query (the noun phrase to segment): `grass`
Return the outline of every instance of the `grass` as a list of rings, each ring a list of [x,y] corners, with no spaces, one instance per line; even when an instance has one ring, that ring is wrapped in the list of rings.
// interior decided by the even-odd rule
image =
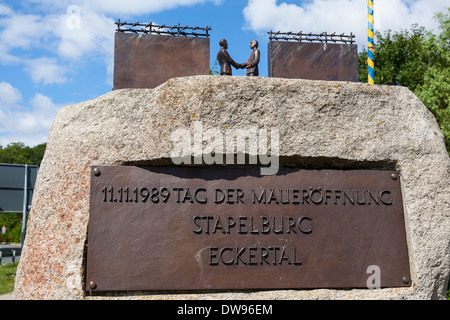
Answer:
[[[450,279],[449,281],[447,291],[447,300],[450,300]]]
[[[6,264],[0,266],[0,294],[5,294],[14,291],[14,286],[17,267],[19,262],[17,262],[13,265],[12,263]]]

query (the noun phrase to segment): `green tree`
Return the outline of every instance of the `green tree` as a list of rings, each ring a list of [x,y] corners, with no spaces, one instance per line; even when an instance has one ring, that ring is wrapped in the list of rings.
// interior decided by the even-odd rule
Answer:
[[[441,33],[437,36],[431,35],[428,40],[426,47],[429,57],[430,64],[423,76],[423,82],[418,86],[414,92],[435,116],[439,124],[441,130],[444,135],[447,148],[450,152],[450,60],[450,7],[447,14],[439,13],[435,16],[440,24]]]
[[[5,234],[0,233],[0,242],[4,242],[9,243],[11,242],[16,243],[20,243],[21,239],[21,233],[22,215],[15,213],[10,213],[0,213],[0,228],[5,225],[6,230]]]
[[[40,165],[45,152],[46,145],[45,143],[32,147],[25,146],[25,144],[21,142],[9,143],[6,148],[0,147],[0,163],[17,164]]]
[[[427,107],[435,116],[445,139],[446,148],[450,152],[450,29],[450,7],[446,13],[438,13],[435,17],[440,23],[440,34],[436,35],[415,24],[410,29],[398,32],[386,31],[383,35],[379,32],[375,33],[376,38],[374,58],[375,62],[375,84],[401,85],[408,87]],[[359,53],[359,77],[361,82],[367,82],[367,50]]]
[[[30,159],[29,157],[29,159],[31,163],[29,164],[40,166],[41,163],[45,153],[46,147],[46,143],[41,143],[43,144],[40,144],[31,149]]]

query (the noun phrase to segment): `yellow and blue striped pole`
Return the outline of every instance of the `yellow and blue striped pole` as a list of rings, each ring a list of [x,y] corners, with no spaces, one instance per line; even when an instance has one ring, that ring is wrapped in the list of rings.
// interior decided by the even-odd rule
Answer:
[[[373,0],[368,0],[368,83],[370,84],[374,84],[374,21],[373,12],[374,4]]]

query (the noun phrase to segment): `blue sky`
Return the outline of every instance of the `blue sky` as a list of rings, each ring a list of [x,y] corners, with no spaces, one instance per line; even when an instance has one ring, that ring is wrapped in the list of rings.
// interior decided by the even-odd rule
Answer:
[[[250,54],[249,44],[252,39],[259,40],[261,53],[260,76],[267,76],[267,57],[268,31],[286,31],[355,33],[359,51],[367,47],[367,0],[311,0],[305,1],[249,0],[30,0],[13,1],[0,0],[0,145],[5,146],[12,142],[23,142],[30,147],[45,142],[56,114],[62,107],[98,97],[112,90],[115,20],[149,22],[174,25],[178,23],[191,26],[211,26],[211,66],[219,48],[218,41],[225,37],[229,43],[229,53],[238,62],[245,62]],[[414,22],[437,32],[437,24],[432,15],[449,7],[448,0],[375,0],[375,29],[379,31],[409,29]],[[245,70],[234,71],[235,76],[244,76]]]

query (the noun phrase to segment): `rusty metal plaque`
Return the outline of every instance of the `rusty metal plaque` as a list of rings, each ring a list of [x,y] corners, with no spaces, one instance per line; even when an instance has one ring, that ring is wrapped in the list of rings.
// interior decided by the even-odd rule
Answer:
[[[135,88],[154,88],[172,78],[177,77],[200,75],[209,75],[210,53],[210,38],[205,38],[166,36],[143,34],[115,33],[114,81],[114,89]]]
[[[275,176],[261,176],[259,168],[169,167],[92,167],[86,278],[86,291],[112,291],[282,289],[395,287],[410,286],[411,282],[399,173],[392,171],[368,170],[311,170],[283,168]]]
[[[269,73],[269,77],[337,81],[349,81],[358,82],[358,57],[356,44],[337,44],[329,43],[325,44],[317,43],[270,41],[268,47]]]

